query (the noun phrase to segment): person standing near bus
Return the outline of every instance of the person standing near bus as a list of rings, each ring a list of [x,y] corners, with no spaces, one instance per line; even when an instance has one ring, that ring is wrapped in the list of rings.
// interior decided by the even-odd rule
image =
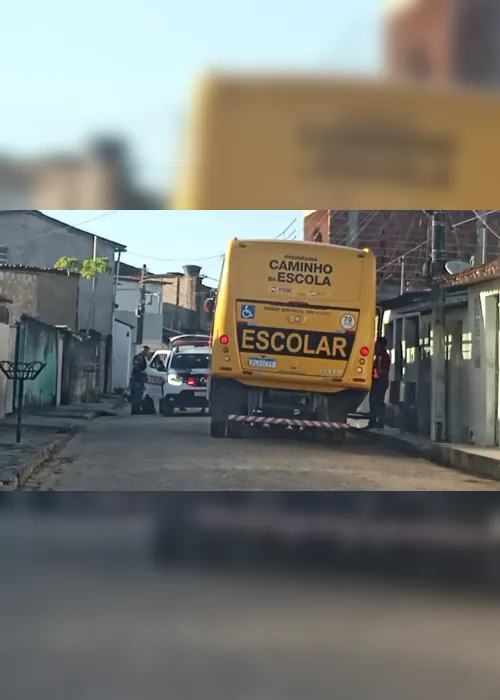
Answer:
[[[379,337],[376,342],[375,347],[375,355],[374,360],[372,386],[370,394],[370,421],[367,427],[372,429],[384,427],[385,401],[385,395],[389,385],[389,377],[391,361],[390,356],[387,350],[387,339],[384,337]]]
[[[133,358],[132,370],[130,383],[131,403],[131,415],[138,415],[142,413],[142,402],[144,394],[144,390],[146,381],[146,372],[150,355],[150,347],[144,346],[142,351]]]

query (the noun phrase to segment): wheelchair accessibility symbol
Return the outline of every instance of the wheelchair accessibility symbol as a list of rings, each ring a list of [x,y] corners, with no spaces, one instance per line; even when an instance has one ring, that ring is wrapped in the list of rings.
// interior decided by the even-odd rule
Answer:
[[[241,309],[241,317],[246,320],[253,320],[255,317],[255,305],[244,304]]]

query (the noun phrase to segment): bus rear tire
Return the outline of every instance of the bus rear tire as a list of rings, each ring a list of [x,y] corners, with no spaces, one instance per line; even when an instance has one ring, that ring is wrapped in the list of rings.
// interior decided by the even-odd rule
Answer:
[[[344,444],[346,436],[346,435],[345,431],[339,430],[337,431],[330,431],[329,441],[331,445],[336,445],[340,446]]]
[[[328,429],[322,428],[317,428],[314,432],[314,438],[316,443],[323,444],[330,444],[331,438],[331,433]]]
[[[210,433],[211,437],[216,438],[226,438],[227,427],[225,422],[211,420],[210,425]]]
[[[243,436],[243,426],[240,422],[230,421],[227,426],[227,434],[229,438],[236,439],[241,439]]]

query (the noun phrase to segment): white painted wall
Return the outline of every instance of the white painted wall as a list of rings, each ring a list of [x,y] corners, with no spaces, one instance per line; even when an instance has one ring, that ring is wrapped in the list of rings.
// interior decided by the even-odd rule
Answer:
[[[0,323],[0,360],[13,360],[15,355],[16,327]],[[7,380],[3,373],[0,371],[0,420],[7,415],[12,413],[13,403],[13,382]]]
[[[448,359],[446,377],[446,415],[447,427],[450,443],[468,443],[470,439],[470,419],[469,401],[470,367],[472,360],[468,306],[452,309],[447,309],[445,317],[445,331],[447,338],[446,350]]]
[[[10,329],[9,325],[0,322],[0,361],[7,360],[10,358]],[[6,407],[9,392],[8,389],[8,381],[2,371],[0,373],[0,419],[4,418],[7,412]]]
[[[113,338],[113,367],[112,371],[113,381],[113,389],[125,390],[128,386],[129,382],[133,356],[133,329],[115,319],[114,325]]]
[[[58,407],[61,405],[62,383],[63,358],[64,352],[64,337],[62,333],[59,333],[58,342],[58,360],[57,385],[56,404]]]
[[[163,347],[162,339],[163,333],[163,302],[162,297],[163,285],[159,283],[146,283],[146,313],[144,321],[144,334],[143,343],[149,346],[153,351]],[[136,312],[140,301],[140,287],[138,281],[128,280],[119,280],[116,298],[117,308],[115,317],[125,322],[137,326]],[[134,331],[134,344],[135,342],[135,329]]]
[[[498,401],[494,399],[498,394],[498,376],[497,355],[495,345],[499,341],[494,324],[494,308],[496,303],[495,296],[500,293],[500,285],[498,279],[487,283],[471,286],[468,291],[469,301],[469,327],[472,333],[472,356],[469,373],[470,428],[472,435],[472,443],[479,446],[495,446],[496,425],[500,417]]]

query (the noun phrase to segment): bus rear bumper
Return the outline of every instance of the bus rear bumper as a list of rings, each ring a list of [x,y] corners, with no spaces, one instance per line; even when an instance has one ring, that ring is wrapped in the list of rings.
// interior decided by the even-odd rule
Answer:
[[[251,425],[261,425],[269,427],[275,425],[283,426],[291,430],[296,429],[315,428],[326,429],[334,431],[346,431],[351,427],[346,423],[326,421],[306,420],[283,418],[276,417],[254,416],[232,414],[228,416],[228,421]]]

